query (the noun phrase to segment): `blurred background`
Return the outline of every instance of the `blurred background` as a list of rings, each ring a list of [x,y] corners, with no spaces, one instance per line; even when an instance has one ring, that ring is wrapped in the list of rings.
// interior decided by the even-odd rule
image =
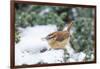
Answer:
[[[80,52],[81,51],[85,53],[86,53],[86,60],[92,60],[90,59],[94,57],[94,10],[95,12],[94,8],[77,7],[60,6],[47,6],[37,5],[21,4],[16,4],[16,14],[15,19],[16,17],[15,24],[15,42],[18,43],[20,42],[20,34],[21,32],[17,29],[21,27],[21,28],[32,27],[36,25],[46,25],[50,24],[58,26],[57,27],[57,29],[58,31],[63,30],[64,26],[67,24],[67,20],[66,17],[68,16],[74,21],[73,30],[73,34],[71,36],[71,40],[70,42],[72,47],[76,52]]]

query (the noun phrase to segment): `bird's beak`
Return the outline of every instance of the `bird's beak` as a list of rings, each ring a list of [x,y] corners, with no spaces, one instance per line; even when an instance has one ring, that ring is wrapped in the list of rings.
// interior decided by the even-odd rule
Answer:
[[[43,41],[47,39],[45,38],[41,38],[42,41],[43,39]]]

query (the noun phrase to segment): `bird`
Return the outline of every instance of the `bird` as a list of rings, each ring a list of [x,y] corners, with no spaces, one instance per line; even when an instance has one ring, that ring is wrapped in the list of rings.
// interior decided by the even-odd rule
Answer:
[[[53,49],[64,49],[67,43],[69,42],[70,38],[70,30],[73,24],[73,21],[69,20],[68,22],[67,29],[66,30],[53,32],[47,35],[44,39],[46,39],[52,50]]]

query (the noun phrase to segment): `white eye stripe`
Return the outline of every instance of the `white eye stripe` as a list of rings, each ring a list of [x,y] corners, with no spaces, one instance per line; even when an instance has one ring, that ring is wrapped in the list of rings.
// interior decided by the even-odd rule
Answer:
[[[51,35],[46,37],[49,38],[49,39],[55,37],[54,35]]]

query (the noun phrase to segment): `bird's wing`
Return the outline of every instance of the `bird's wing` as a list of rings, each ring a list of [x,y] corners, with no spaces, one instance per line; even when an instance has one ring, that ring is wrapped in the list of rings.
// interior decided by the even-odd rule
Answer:
[[[55,33],[56,35],[56,32],[54,32],[50,34],[45,38],[48,40],[56,37]]]
[[[65,32],[60,32],[56,33],[56,41],[62,41],[68,38],[69,37],[69,33]]]

